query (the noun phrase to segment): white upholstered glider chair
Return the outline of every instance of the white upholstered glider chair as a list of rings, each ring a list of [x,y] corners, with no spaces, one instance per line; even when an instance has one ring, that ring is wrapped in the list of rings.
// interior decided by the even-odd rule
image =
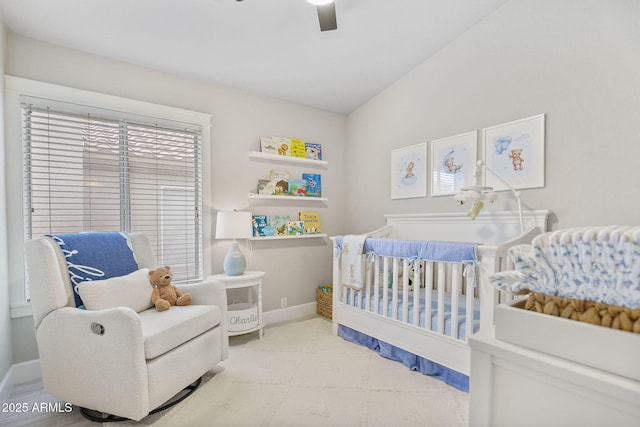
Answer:
[[[44,388],[57,398],[89,410],[135,420],[141,419],[185,389],[191,387],[207,372],[227,357],[228,349],[226,290],[220,282],[208,280],[201,283],[177,286],[194,297],[191,305],[159,312],[150,304],[151,289],[146,272],[157,267],[148,239],[142,234],[102,233],[78,233],[61,236],[45,237],[28,241],[25,246],[27,280],[30,290]],[[117,269],[109,280],[98,268],[76,260],[78,254],[97,258],[97,263],[106,262]],[[71,282],[79,282],[83,274],[93,275],[92,281],[77,285],[86,309],[78,308]],[[115,236],[122,240],[115,245],[109,240]],[[132,271],[117,271],[124,266]]]

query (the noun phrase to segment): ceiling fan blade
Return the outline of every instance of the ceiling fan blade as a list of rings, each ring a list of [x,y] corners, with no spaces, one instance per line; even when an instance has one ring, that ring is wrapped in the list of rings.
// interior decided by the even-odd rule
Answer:
[[[337,24],[335,8],[335,4],[336,3],[332,2],[326,5],[318,6],[317,7],[320,27],[321,31],[328,31],[337,29]]]

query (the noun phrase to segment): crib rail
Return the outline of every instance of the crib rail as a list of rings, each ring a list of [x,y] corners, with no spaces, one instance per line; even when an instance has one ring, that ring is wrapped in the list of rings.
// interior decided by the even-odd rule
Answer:
[[[492,327],[493,323],[493,309],[500,302],[508,302],[509,296],[494,289],[488,285],[488,276],[496,272],[512,269],[513,265],[507,255],[508,249],[513,245],[530,242],[533,237],[540,233],[540,229],[532,229],[515,239],[500,245],[478,245],[478,260],[477,264],[467,263],[425,261],[374,255],[362,255],[363,288],[359,289],[341,285],[341,266],[340,257],[334,258],[334,322],[340,322],[340,306],[359,310],[365,313],[444,337],[466,344],[468,336],[482,328]],[[386,227],[376,231],[376,236],[385,236]],[[333,243],[338,254],[337,243]]]
[[[477,266],[470,264],[412,260],[401,258],[363,255],[364,271],[364,286],[360,290],[344,286],[338,288],[338,302],[372,314],[403,323],[412,327],[431,331],[440,335],[466,341],[466,331],[474,331],[474,311],[480,310],[475,298]]]

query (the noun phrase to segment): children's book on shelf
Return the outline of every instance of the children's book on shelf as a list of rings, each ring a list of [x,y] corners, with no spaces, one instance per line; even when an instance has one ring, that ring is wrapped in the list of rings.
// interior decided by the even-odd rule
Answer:
[[[306,186],[305,188],[307,197],[322,197],[321,184],[321,175],[313,173],[302,173],[302,179],[306,181]]]
[[[291,151],[291,156],[294,157],[302,158],[306,158],[306,148],[305,141],[300,139],[293,139],[293,137],[290,141]]]
[[[294,196],[302,196],[302,197],[306,196],[306,180],[302,179],[289,179],[288,185],[289,191],[289,195]]]
[[[268,226],[265,226],[263,230],[264,230],[264,236],[274,236],[275,234],[275,230],[270,225],[266,225]]]
[[[320,213],[315,211],[303,211],[299,213],[299,220],[303,222],[304,234],[317,234],[322,232],[322,229],[320,221]]]
[[[271,138],[275,145],[277,150],[277,154],[285,156],[290,156],[291,154],[291,141],[289,138],[279,137],[273,137]]]
[[[261,152],[271,154],[279,154],[278,152],[278,148],[276,144],[271,138],[263,137],[262,137],[260,143],[261,141]]]
[[[289,215],[271,215],[269,218],[269,224],[274,230],[275,236],[283,236],[288,234],[287,225],[290,219]]]
[[[290,172],[286,171],[270,170],[270,180],[275,186],[275,195],[288,195],[289,191],[288,184],[290,176]]]
[[[322,160],[322,149],[321,145],[322,144],[305,142],[305,156],[307,159],[318,160]]]
[[[287,230],[289,235],[300,235],[304,234],[304,226],[303,221],[290,220],[287,224]]]
[[[275,183],[272,183],[272,181],[267,179],[262,179],[258,181],[257,189],[257,193],[263,195],[274,195],[276,191]]]
[[[252,215],[252,220],[253,236],[266,236],[264,228],[268,226],[267,215]]]

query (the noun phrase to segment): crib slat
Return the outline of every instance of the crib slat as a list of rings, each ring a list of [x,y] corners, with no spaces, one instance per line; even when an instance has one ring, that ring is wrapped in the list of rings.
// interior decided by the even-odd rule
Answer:
[[[474,284],[471,280],[467,280],[466,287],[466,324],[465,343],[468,339],[473,333],[474,313]],[[478,268],[475,266],[471,266],[468,268]]]
[[[421,262],[416,260],[414,265],[413,286],[413,317],[412,324],[415,326],[419,326],[419,317],[420,311],[419,309],[420,305],[421,273],[422,269]]]
[[[388,306],[389,282],[389,258],[385,257],[383,260],[383,301],[382,308],[383,312],[381,314],[385,317],[389,317]]]
[[[410,277],[409,268],[409,263],[408,259],[403,259],[403,270],[402,283],[403,287],[402,302],[402,321],[405,323],[409,323],[408,319],[409,285],[409,275]]]
[[[458,317],[458,304],[461,285],[461,264],[457,263],[452,265],[452,270],[451,277],[452,281],[451,288],[451,314],[450,318],[451,330],[451,337],[457,339],[458,339]]]
[[[437,311],[437,332],[440,334],[444,334],[444,303],[446,280],[446,273],[445,269],[446,265],[443,263],[438,263],[438,282],[437,288],[438,292]]]
[[[425,262],[425,328],[432,331],[432,292],[434,288],[433,279],[433,262]]]
[[[373,278],[372,275],[373,272],[371,267],[372,267],[370,262],[367,262],[366,255],[362,255],[365,274],[365,292],[364,311],[370,311],[371,286]]]
[[[374,299],[373,297],[374,305],[372,311],[377,314],[379,313],[378,306],[380,285],[380,276],[379,272],[380,264],[380,259],[376,256],[374,260],[373,270],[374,274]]]
[[[397,320],[398,316],[398,284],[399,266],[399,262],[397,258],[393,258],[393,266],[392,289],[392,319]]]

